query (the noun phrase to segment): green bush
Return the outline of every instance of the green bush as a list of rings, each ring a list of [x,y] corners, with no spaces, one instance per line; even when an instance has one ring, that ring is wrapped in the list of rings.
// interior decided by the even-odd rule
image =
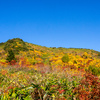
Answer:
[[[93,75],[100,75],[100,68],[98,67],[93,66],[89,66],[89,70],[91,71]]]
[[[65,63],[68,63],[69,61],[70,60],[68,55],[66,54],[62,57],[62,61]]]
[[[5,59],[9,62],[12,62],[10,61],[15,60],[15,56],[13,51],[11,50],[9,50],[8,53],[7,59]]]

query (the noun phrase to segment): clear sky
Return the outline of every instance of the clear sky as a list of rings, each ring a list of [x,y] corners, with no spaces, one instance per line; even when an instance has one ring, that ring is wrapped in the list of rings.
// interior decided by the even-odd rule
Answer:
[[[48,47],[63,47],[70,48],[68,47],[82,48],[86,48],[95,50],[100,51],[100,0],[0,0],[0,42],[4,42],[8,40],[9,39],[16,38],[20,38],[27,42],[31,43]]]

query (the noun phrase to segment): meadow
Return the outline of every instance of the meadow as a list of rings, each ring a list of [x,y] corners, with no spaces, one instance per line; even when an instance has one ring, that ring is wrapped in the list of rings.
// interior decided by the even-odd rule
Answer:
[[[88,49],[70,48],[63,48],[61,47],[57,48],[53,47],[49,48],[29,43],[25,42],[22,39],[16,38],[12,39],[11,39],[4,43],[0,43],[0,100],[100,100],[100,52]]]

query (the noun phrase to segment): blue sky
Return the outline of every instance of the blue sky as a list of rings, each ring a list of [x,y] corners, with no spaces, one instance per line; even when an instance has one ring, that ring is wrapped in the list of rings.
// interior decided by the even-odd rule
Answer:
[[[20,38],[27,42],[44,46],[49,47],[63,47],[70,48],[68,47],[81,48],[86,48],[95,50],[100,51],[100,0],[0,0],[0,42],[4,42],[8,40],[9,39],[16,38]]]

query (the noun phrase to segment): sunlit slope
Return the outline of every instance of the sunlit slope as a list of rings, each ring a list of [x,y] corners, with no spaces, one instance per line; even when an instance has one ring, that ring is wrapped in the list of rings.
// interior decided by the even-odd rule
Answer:
[[[98,66],[99,63],[98,63],[100,59],[99,60],[100,56],[100,52],[94,50],[78,48],[66,48],[58,47],[60,48],[52,47],[48,48],[48,47],[38,45],[30,43],[24,42],[22,39],[18,38],[13,38],[15,39],[10,39],[6,42],[4,43],[0,43],[0,61],[4,63],[7,63],[7,59],[9,52],[9,50],[13,50],[11,51],[13,52],[16,59],[16,62],[21,62],[21,58],[24,58],[25,59],[25,63],[31,64],[32,66],[37,64],[41,63],[45,65],[52,66],[61,66],[59,67],[68,66],[73,66],[73,69],[77,68],[75,67],[79,68],[83,66],[88,67],[92,64],[93,66],[95,66],[93,65]],[[63,56],[66,56],[64,55],[68,55],[69,62],[68,60],[67,63],[62,61]],[[9,59],[13,60],[15,59],[11,58]]]
[[[96,55],[94,56],[98,56],[99,52],[94,50],[79,48],[68,48],[58,47],[60,48],[52,47],[48,48],[48,47],[38,45],[30,43],[24,42],[22,39],[18,38],[13,38],[15,39],[10,39],[6,42],[4,43],[0,43],[0,50],[3,50],[3,48],[6,52],[8,49],[12,49],[16,52],[22,51],[26,51],[31,50],[32,51],[36,50],[42,52],[46,52],[51,53],[49,52],[58,53],[62,52],[65,53],[69,53],[81,55],[82,54],[85,52],[86,52],[92,55],[92,56]]]
[[[95,100],[100,100],[100,52],[88,49],[70,48],[64,48],[60,47],[58,48],[52,47],[50,48],[30,43],[24,42],[22,39],[16,38],[12,39],[11,39],[4,43],[0,43],[0,100],[12,99],[15,100],[37,100],[37,98],[43,100]]]

